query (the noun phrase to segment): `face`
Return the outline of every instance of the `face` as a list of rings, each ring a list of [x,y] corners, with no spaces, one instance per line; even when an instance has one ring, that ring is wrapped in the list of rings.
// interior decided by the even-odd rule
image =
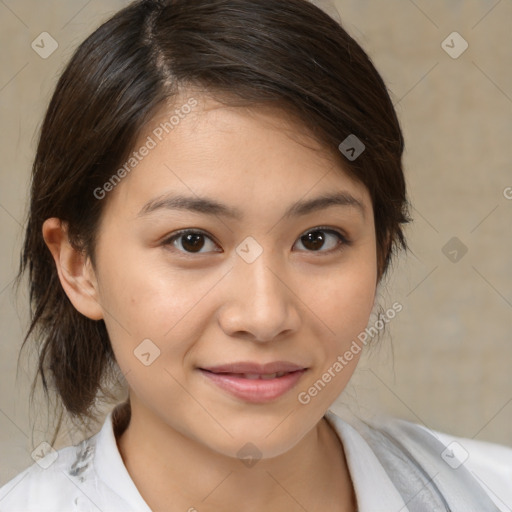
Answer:
[[[233,456],[249,441],[257,446],[263,457],[272,457],[288,451],[314,427],[346,385],[357,364],[361,351],[351,350],[352,358],[342,357],[365,328],[374,303],[377,280],[376,244],[371,200],[365,186],[349,178],[336,160],[277,110],[227,108],[206,97],[194,96],[198,103],[168,134],[153,131],[173,113],[160,112],[135,147],[152,146],[134,167],[108,195],[97,241],[95,274],[97,296],[118,363],[130,387],[130,393],[148,418],[220,453]],[[328,196],[333,200],[317,201]]]

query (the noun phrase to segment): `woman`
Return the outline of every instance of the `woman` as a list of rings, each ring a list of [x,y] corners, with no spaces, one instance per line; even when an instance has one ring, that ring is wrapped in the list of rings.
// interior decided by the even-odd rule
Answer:
[[[129,399],[110,412],[99,433],[76,446],[48,452],[0,490],[0,510],[205,511],[231,510],[300,511],[487,511],[508,510],[512,499],[507,483],[512,470],[512,449],[448,436],[392,418],[370,422],[338,416],[329,408],[350,380],[367,340],[363,335],[375,303],[376,291],[396,251],[407,247],[401,226],[410,220],[401,158],[404,144],[398,120],[382,79],[363,50],[335,21],[306,0],[143,0],[132,3],[95,31],[77,50],[59,80],[44,121],[34,163],[30,211],[20,272],[29,270],[34,318],[25,342],[36,333],[41,344],[39,371],[45,391],[55,389],[66,412],[77,419],[94,417],[96,403],[119,368],[129,387]],[[385,313],[402,308],[395,302]]]

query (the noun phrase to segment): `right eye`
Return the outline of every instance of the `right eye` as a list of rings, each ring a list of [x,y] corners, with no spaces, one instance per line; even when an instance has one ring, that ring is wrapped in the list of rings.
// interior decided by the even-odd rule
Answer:
[[[180,252],[187,254],[195,254],[211,252],[222,252],[217,250],[213,251],[202,251],[203,248],[208,246],[208,241],[218,247],[216,243],[205,233],[201,231],[193,230],[187,229],[189,230],[181,230],[166,238],[163,243],[164,246],[171,246],[172,250],[176,249]]]

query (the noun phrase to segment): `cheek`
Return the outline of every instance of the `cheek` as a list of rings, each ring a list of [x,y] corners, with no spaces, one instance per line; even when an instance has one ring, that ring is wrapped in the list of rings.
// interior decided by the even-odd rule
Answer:
[[[323,281],[324,286],[312,288],[317,290],[315,310],[322,321],[321,335],[318,331],[316,336],[320,343],[316,368],[314,372],[301,388],[304,394],[299,397],[299,403],[308,403],[318,396],[314,401],[314,407],[322,408],[333,402],[345,388],[355,370],[364,348],[358,337],[366,328],[374,305],[377,277],[376,260],[370,243],[367,251],[360,251]]]
[[[358,337],[366,328],[374,304],[376,285],[376,270],[370,265],[361,264],[356,266],[346,267],[330,276],[325,282],[322,293],[317,293],[315,308],[321,321],[321,331],[315,333],[319,344],[316,354],[316,364],[313,373],[303,383],[297,396],[298,402],[308,410],[318,410],[320,414],[334,402],[347,385],[355,370],[364,348]]]
[[[321,317],[332,332],[333,345],[338,345],[338,349],[366,328],[375,300],[377,274],[376,265],[376,259],[370,252],[366,255],[355,256],[352,262],[339,268],[325,279],[324,285],[321,289],[317,287],[318,292],[316,299]]]
[[[111,246],[105,245],[102,252],[101,269],[101,300],[107,315],[111,316],[110,323],[114,320],[121,324],[125,330],[135,336],[158,337],[162,335],[162,331],[170,329],[192,300],[194,295],[193,288],[185,282],[183,273],[172,272],[154,258],[149,258],[146,252],[128,248],[121,254],[112,243]]]
[[[118,363],[130,367],[134,361],[134,351],[146,339],[151,340],[161,352],[160,361],[167,360],[179,363],[189,350],[193,340],[198,338],[208,318],[204,313],[204,308],[209,300],[209,294],[223,275],[217,272],[197,272],[174,268],[165,264],[165,258],[150,258],[142,252],[125,252],[120,259],[113,248],[110,252],[108,249],[103,251],[101,288],[101,302],[105,315],[105,321]]]

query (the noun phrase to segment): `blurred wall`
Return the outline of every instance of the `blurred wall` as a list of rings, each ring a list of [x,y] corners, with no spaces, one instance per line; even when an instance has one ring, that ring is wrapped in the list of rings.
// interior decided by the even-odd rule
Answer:
[[[358,414],[385,412],[461,436],[512,445],[512,232],[512,19],[512,3],[498,0],[379,0],[339,0],[334,3],[318,0],[366,50],[389,86],[406,138],[405,166],[414,221],[407,229],[411,253],[400,258],[382,291],[381,304],[385,310],[397,301],[404,307],[388,325],[385,335],[374,341],[336,407],[347,405]],[[33,462],[30,456],[32,446],[48,438],[42,429],[32,434],[29,424],[28,393],[33,366],[23,364],[16,378],[17,356],[27,321],[26,290],[16,299],[11,286],[18,263],[28,191],[30,167],[43,114],[59,74],[76,46],[106,18],[128,2],[118,0],[49,0],[44,2],[4,0],[0,2],[0,35],[2,59],[0,74],[1,137],[0,200],[0,322],[2,337],[0,348],[0,485]],[[65,445],[71,438],[60,438],[58,444]]]

